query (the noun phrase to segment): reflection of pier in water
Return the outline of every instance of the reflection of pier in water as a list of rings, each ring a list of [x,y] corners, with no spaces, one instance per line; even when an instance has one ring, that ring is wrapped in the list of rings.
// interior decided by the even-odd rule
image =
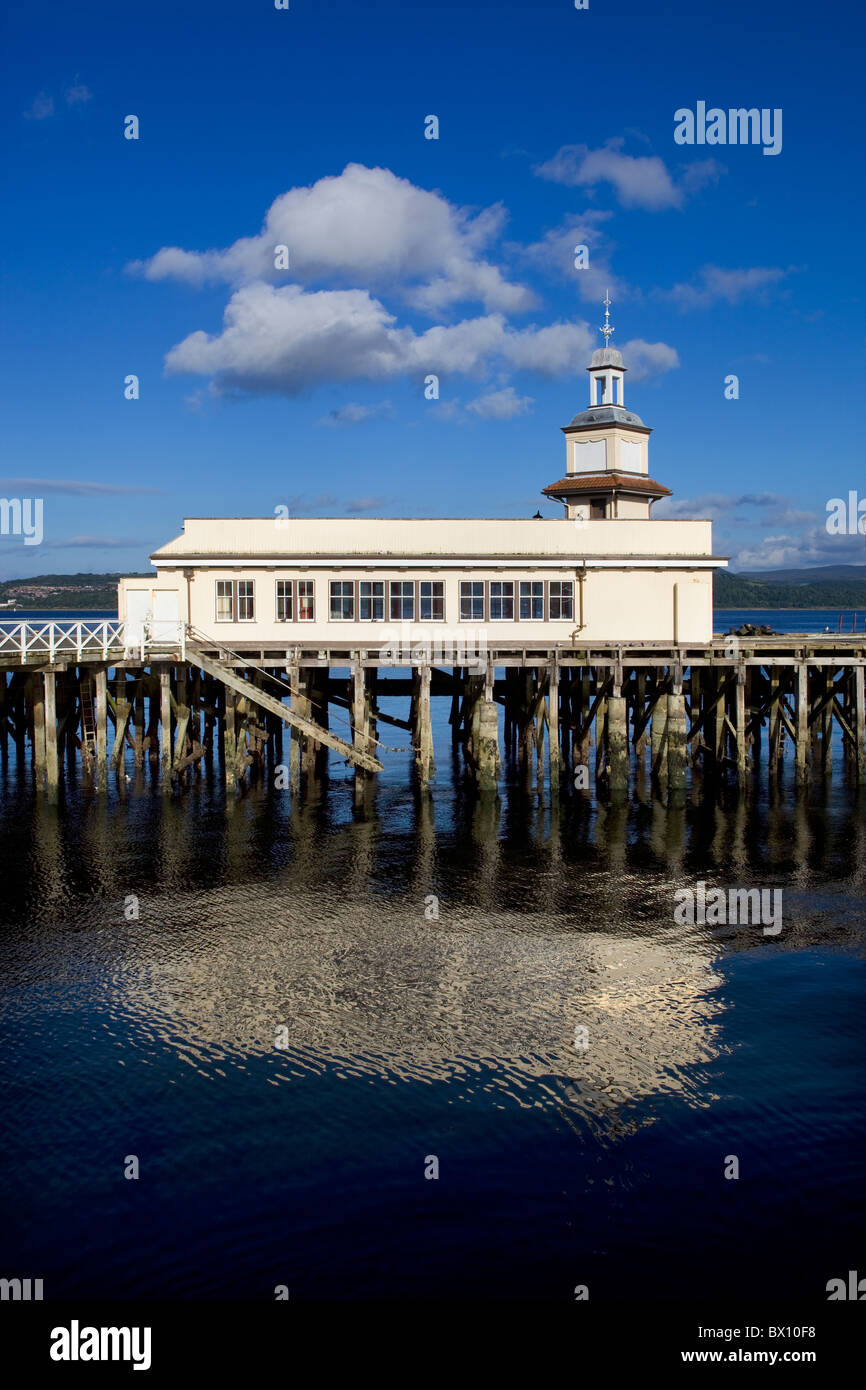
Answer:
[[[697,1107],[713,1099],[705,1071],[726,1048],[724,983],[715,963],[724,952],[853,938],[859,924],[798,909],[798,895],[835,882],[862,893],[866,877],[866,828],[861,808],[832,808],[799,800],[698,808],[575,803],[547,805],[518,796],[504,806],[457,793],[445,816],[430,796],[380,787],[362,815],[352,814],[351,789],[340,784],[301,805],[263,793],[201,818],[181,804],[148,798],[92,809],[75,821],[42,798],[18,806],[14,828],[31,844],[29,876],[39,887],[40,934],[20,956],[21,973],[30,972],[44,932],[54,967],[58,959],[116,1025],[124,1056],[140,1061],[167,1050],[205,1074],[262,1063],[277,1086],[310,1072],[453,1083],[455,1100],[481,1088],[496,1105],[553,1103],[607,1125],[627,1108],[668,1092]],[[674,891],[697,878],[786,888],[785,935],[770,947],[753,927],[680,927],[673,922]],[[139,919],[124,922],[124,899],[139,898]],[[274,1047],[277,1026],[288,1027],[288,1050]],[[575,1049],[575,1027],[588,1029],[588,1049]],[[438,898],[439,920],[424,916],[430,895]],[[23,903],[21,915],[32,922],[35,904]]]

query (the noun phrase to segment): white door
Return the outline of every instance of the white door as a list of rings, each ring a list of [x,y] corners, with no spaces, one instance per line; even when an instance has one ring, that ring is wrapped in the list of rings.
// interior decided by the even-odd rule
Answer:
[[[140,647],[144,633],[144,625],[150,614],[150,590],[127,589],[125,599],[126,606],[125,645],[128,648]]]
[[[175,642],[179,640],[180,634],[179,611],[179,591],[156,589],[153,592],[153,602],[151,628],[152,639],[157,642]]]

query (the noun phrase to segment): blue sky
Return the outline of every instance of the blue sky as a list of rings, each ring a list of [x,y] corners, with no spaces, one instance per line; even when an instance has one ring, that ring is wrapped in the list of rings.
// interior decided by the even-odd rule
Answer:
[[[864,539],[826,534],[827,499],[866,489],[862,444],[864,402],[862,8],[735,1],[725,6],[597,0],[579,12],[570,0],[352,3],[177,3],[142,6],[42,4],[6,12],[2,106],[5,199],[0,495],[44,498],[44,543],[0,536],[0,575],[146,568],[147,554],[179,531],[183,515],[267,515],[282,504],[298,515],[558,515],[539,490],[564,472],[562,425],[587,404],[586,360],[600,339],[604,285],[611,285],[614,342],[627,356],[626,403],[651,426],[650,473],[675,491],[669,515],[713,517],[717,548],[743,569],[862,560]],[[765,156],[761,145],[677,145],[674,112],[698,103],[783,110],[781,153]],[[275,270],[273,246],[289,243],[289,270]],[[572,247],[588,245],[589,267],[575,270]],[[124,139],[124,117],[139,117],[140,139]],[[424,400],[427,374],[439,376],[439,400]],[[124,399],[124,379],[139,376],[140,399]],[[439,117],[439,140],[425,140],[425,116]],[[727,375],[739,377],[739,400],[724,399]]]

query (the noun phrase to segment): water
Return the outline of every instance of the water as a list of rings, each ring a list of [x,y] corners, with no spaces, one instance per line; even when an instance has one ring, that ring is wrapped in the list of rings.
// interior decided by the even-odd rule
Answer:
[[[767,624],[778,634],[793,634],[797,633],[843,635],[866,635],[866,611],[841,610],[837,609],[748,609],[714,610],[714,629],[717,635],[748,623],[758,626]]]
[[[2,1071],[0,1275],[44,1278],[46,1297],[270,1300],[278,1283],[295,1299],[570,1299],[576,1283],[589,1284],[591,1298],[823,1298],[827,1280],[856,1267],[863,1250],[865,805],[840,774],[797,795],[787,766],[778,791],[759,777],[746,796],[666,805],[639,781],[627,805],[566,789],[559,801],[524,793],[507,767],[500,802],[480,803],[465,787],[447,735],[447,701],[434,701],[437,775],[429,796],[413,792],[404,754],[392,753],[363,806],[355,807],[350,771],[332,756],[328,780],[300,804],[268,782],[228,799],[212,767],[181,796],[162,797],[129,766],[101,800],[72,777],[53,806],[11,764],[0,774]],[[757,926],[677,925],[674,893],[697,883],[783,889],[784,931],[771,939]],[[740,1180],[724,1180],[728,1155],[739,1157]],[[122,1176],[130,1155],[141,1164],[137,1182]],[[588,1048],[575,1048],[576,1028],[588,1029]],[[435,1155],[439,1180],[423,1177]],[[405,700],[383,706],[405,716]]]

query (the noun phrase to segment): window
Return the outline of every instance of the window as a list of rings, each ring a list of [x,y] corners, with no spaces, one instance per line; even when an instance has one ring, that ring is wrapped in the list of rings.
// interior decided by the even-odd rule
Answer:
[[[237,581],[237,605],[238,621],[254,621],[255,616],[254,605],[254,580]]]
[[[573,620],[574,613],[573,586],[573,581],[551,581],[549,587],[550,609],[549,615],[551,620]]]
[[[521,620],[544,620],[544,581],[521,581],[519,588],[519,615]]]
[[[514,620],[514,585],[512,581],[490,581],[490,621]]]
[[[391,581],[390,586],[390,617],[391,621],[414,620],[415,591],[414,581]]]
[[[330,581],[330,621],[350,621],[354,619],[354,581]]]
[[[297,586],[298,590],[298,621],[313,621],[315,616],[314,585],[314,580],[298,580]]]
[[[293,616],[293,581],[277,581],[276,582],[276,621],[281,622],[291,621]]]
[[[420,581],[420,621],[444,621],[444,581]]]
[[[359,591],[359,616],[361,621],[384,621],[384,582],[374,581],[360,581]]]
[[[222,622],[232,622],[234,618],[234,582],[229,580],[216,581],[216,620]]]
[[[460,581],[460,621],[484,621],[484,581]]]
[[[606,509],[604,498],[592,498],[590,501],[590,519],[605,519]]]

